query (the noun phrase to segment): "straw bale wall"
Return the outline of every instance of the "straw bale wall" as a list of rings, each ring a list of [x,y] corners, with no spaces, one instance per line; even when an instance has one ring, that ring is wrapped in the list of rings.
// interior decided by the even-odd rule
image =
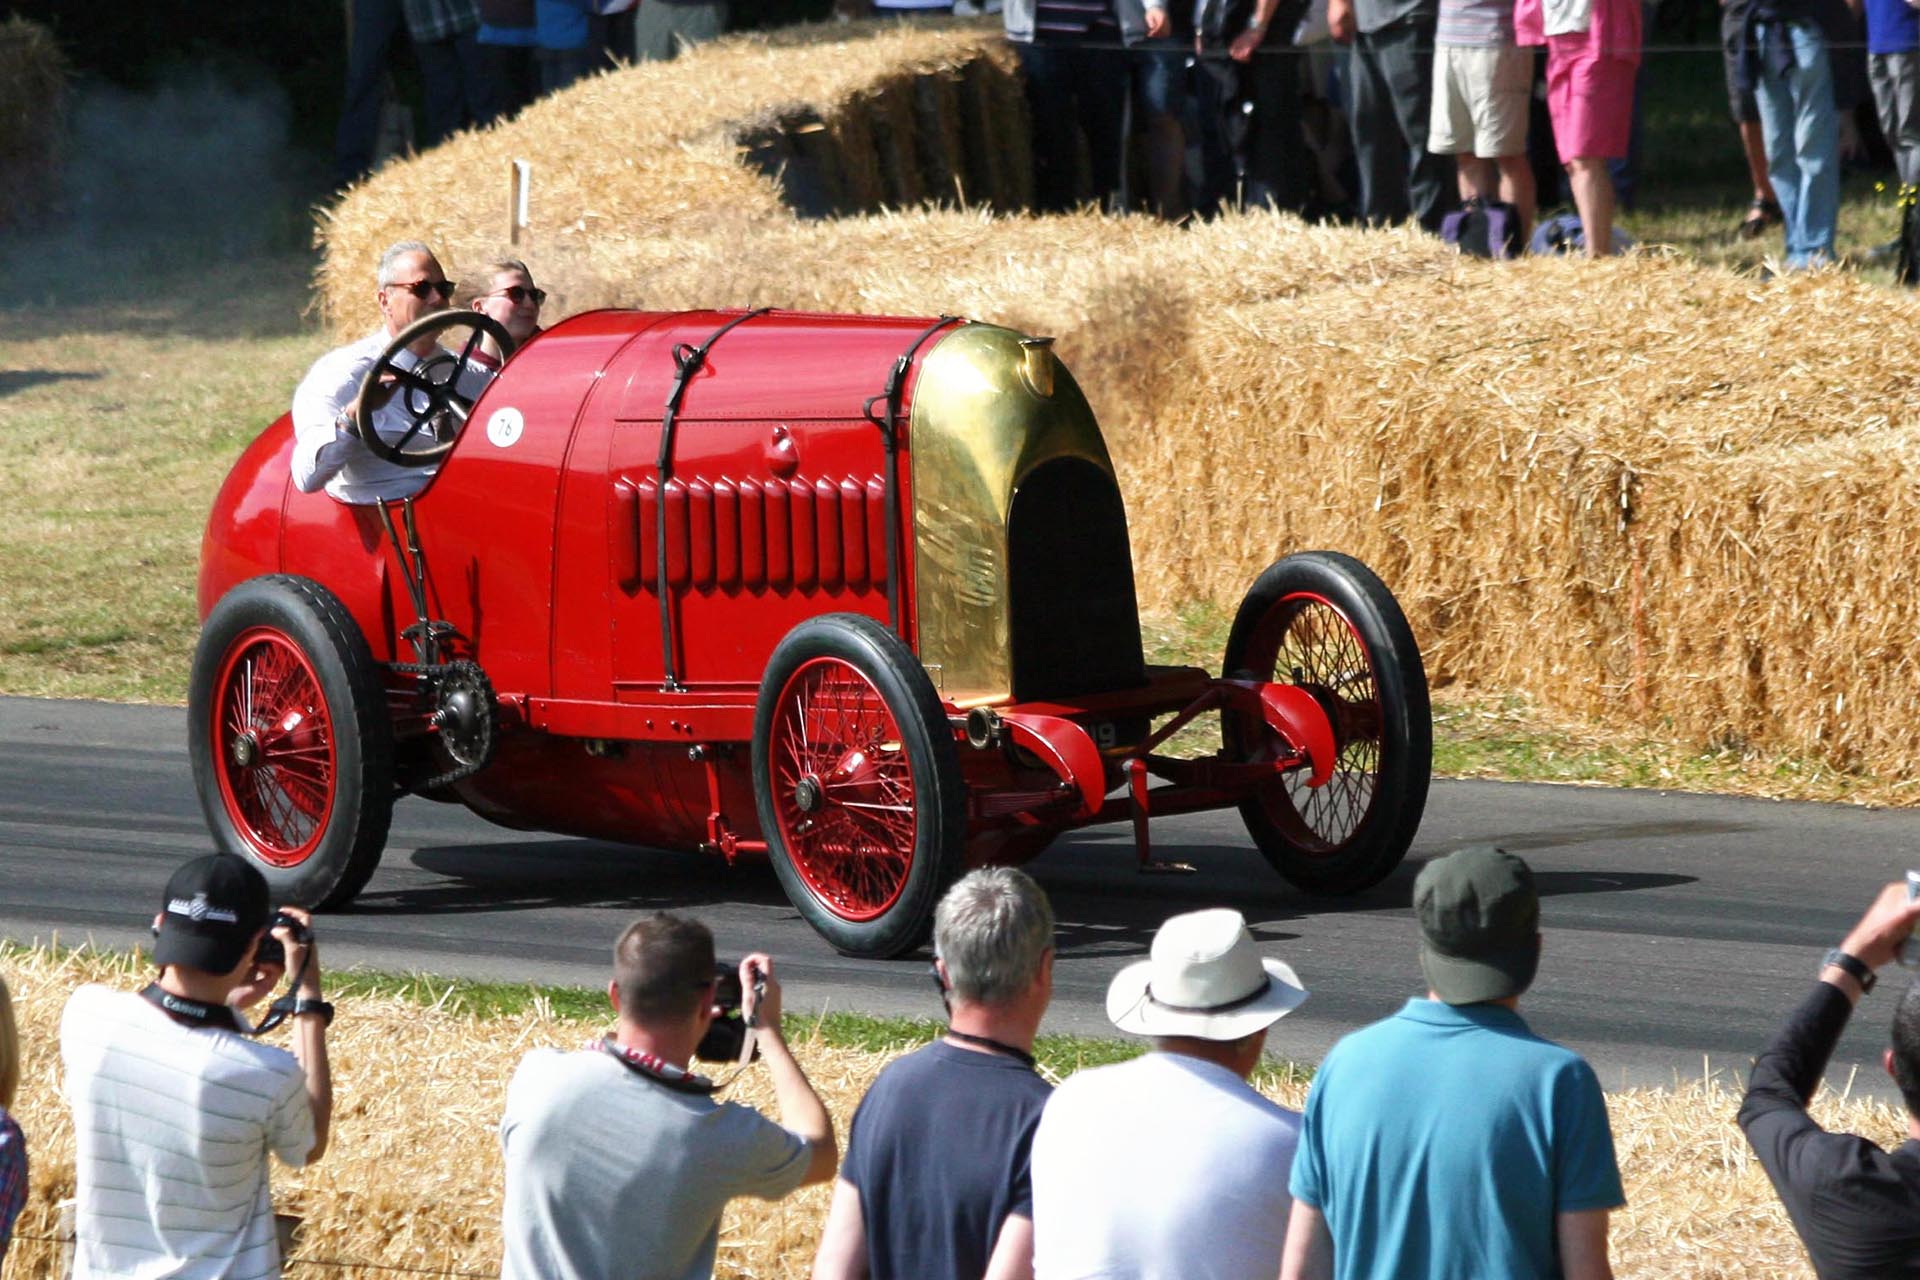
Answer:
[[[1920,531],[1914,488],[1915,301],[1839,273],[1763,284],[1651,253],[1616,262],[1473,263],[1416,232],[1328,229],[1256,212],[1183,228],[1089,212],[1045,218],[1005,213],[1030,193],[1030,158],[1019,151],[1019,81],[990,29],[860,24],[719,42],[678,61],[615,72],[536,105],[519,119],[382,172],[325,213],[320,309],[342,331],[373,324],[371,267],[383,245],[404,236],[430,239],[457,276],[503,248],[508,159],[534,160],[533,226],[521,248],[553,295],[551,315],[599,306],[749,306],[973,316],[1052,336],[1102,418],[1129,505],[1142,607],[1165,614],[1202,600],[1230,609],[1261,566],[1293,548],[1342,548],[1373,564],[1406,604],[1436,685],[1528,694],[1547,707],[1697,743],[1795,753],[1835,769],[1897,778],[1920,770],[1920,730],[1910,652],[1920,619],[1902,575]],[[876,209],[862,217],[799,217],[765,158],[783,148],[831,178],[833,209]],[[986,191],[949,200],[969,176]]]
[[[65,61],[50,31],[44,26],[16,16],[0,22],[0,230],[17,224],[50,204],[54,191],[66,111],[67,87]]]
[[[448,1005],[431,1009],[393,998],[335,997],[339,1015],[328,1038],[337,1100],[331,1149],[311,1170],[273,1169],[275,1209],[304,1219],[286,1275],[381,1280],[407,1275],[497,1275],[503,1175],[497,1130],[508,1080],[520,1058],[533,1047],[579,1048],[602,1028],[536,1011],[512,1018],[480,1018]],[[1614,1217],[1612,1235],[1616,1275],[1663,1280],[1743,1280],[1755,1274],[1794,1280],[1811,1275],[1790,1224],[1733,1121],[1738,1099],[1718,1082],[1610,1093],[1609,1108],[1629,1206]],[[127,954],[78,953],[59,957],[40,951],[10,954],[4,974],[15,996],[23,1054],[23,1084],[13,1113],[26,1133],[31,1168],[29,1197],[5,1263],[6,1280],[36,1280],[56,1274],[54,1206],[74,1193],[71,1115],[59,1095],[58,1022],[65,999],[81,982],[94,981],[133,991],[149,974]],[[723,1219],[716,1274],[723,1280],[806,1277],[828,1206],[828,1188],[814,1187],[775,1205],[738,1200]],[[842,1132],[870,1082],[891,1055],[802,1043],[795,1050]],[[1814,1110],[1821,1122],[1897,1146],[1905,1123],[1891,1106],[1822,1096]],[[766,1110],[774,1106],[764,1067],[752,1068],[728,1096]],[[1305,1090],[1296,1079],[1273,1090],[1284,1106],[1301,1107]],[[1275,1031],[1275,1052],[1286,1052],[1284,1023]]]

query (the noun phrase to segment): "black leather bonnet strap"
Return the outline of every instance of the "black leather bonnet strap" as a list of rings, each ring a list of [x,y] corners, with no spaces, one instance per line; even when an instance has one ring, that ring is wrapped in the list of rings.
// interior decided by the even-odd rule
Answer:
[[[677,344],[672,351],[677,371],[664,405],[657,469],[656,512],[656,583],[660,600],[664,689],[675,692],[681,689],[676,670],[673,617],[668,570],[667,537],[667,489],[672,476],[673,450],[678,413],[688,386],[705,363],[708,353],[726,333],[749,320],[767,314],[773,308],[763,307],[745,312],[719,327],[697,347],[686,343]]]
[[[907,378],[918,351],[940,330],[958,321],[959,317],[943,314],[937,321],[925,329],[895,361],[882,394],[869,398],[863,405],[864,416],[881,430],[885,455],[885,544],[889,628],[903,639],[900,600],[900,555],[899,542],[902,514],[899,508],[899,464],[900,416]],[[886,403],[886,414],[883,419],[875,414],[874,405],[883,398]]]

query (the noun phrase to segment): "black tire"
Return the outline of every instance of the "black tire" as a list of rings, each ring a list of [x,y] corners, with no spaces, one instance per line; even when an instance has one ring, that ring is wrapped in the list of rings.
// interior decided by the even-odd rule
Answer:
[[[381,670],[353,619],[336,597],[309,578],[273,574],[235,586],[210,612],[196,648],[189,693],[189,744],[198,796],[217,847],[248,858],[265,874],[275,901],[319,909],[344,906],[366,885],[384,851],[395,793],[393,739]]]
[[[1299,684],[1313,692],[1334,719],[1338,753],[1334,775],[1320,790],[1309,790],[1302,772],[1278,780],[1239,806],[1250,834],[1268,861],[1293,885],[1313,893],[1354,894],[1384,879],[1404,858],[1421,821],[1431,773],[1432,733],[1428,687],[1421,657],[1405,616],[1386,585],[1359,561],[1335,552],[1309,552],[1283,558],[1263,572],[1243,600],[1230,634],[1224,667],[1228,674]],[[1264,727],[1223,712],[1225,750],[1235,759],[1251,759],[1272,748]]]
[[[854,957],[892,957],[917,947],[927,939],[936,902],[962,868],[966,830],[965,795],[953,732],[925,669],[900,638],[863,615],[833,614],[810,619],[787,633],[770,658],[756,706],[752,767],[757,811],[776,873],[799,913],[837,949]]]

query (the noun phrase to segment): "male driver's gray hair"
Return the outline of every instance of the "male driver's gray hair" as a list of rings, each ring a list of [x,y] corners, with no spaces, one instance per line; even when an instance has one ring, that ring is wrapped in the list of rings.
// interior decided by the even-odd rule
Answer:
[[[955,883],[938,903],[934,919],[934,954],[944,963],[953,994],[964,1001],[988,1005],[1005,1004],[1029,988],[1039,972],[1044,953],[1054,945],[1055,920],[1045,892],[1025,873],[1014,868],[996,867],[975,870]]]
[[[418,240],[403,240],[388,247],[380,256],[377,273],[377,285],[384,287],[394,283],[394,265],[402,257],[413,253],[423,254],[431,258],[435,256],[428,245]]]

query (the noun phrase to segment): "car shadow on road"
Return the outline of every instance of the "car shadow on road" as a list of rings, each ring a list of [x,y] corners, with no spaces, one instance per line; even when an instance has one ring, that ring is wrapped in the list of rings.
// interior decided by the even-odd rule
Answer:
[[[744,859],[731,867],[720,857],[565,838],[466,846],[433,846],[417,849],[407,861],[441,879],[429,885],[381,891],[371,888],[357,896],[350,910],[371,916],[530,910],[558,907],[616,907],[640,911],[700,907],[723,903],[766,906],[786,906],[786,899],[768,864]]]

